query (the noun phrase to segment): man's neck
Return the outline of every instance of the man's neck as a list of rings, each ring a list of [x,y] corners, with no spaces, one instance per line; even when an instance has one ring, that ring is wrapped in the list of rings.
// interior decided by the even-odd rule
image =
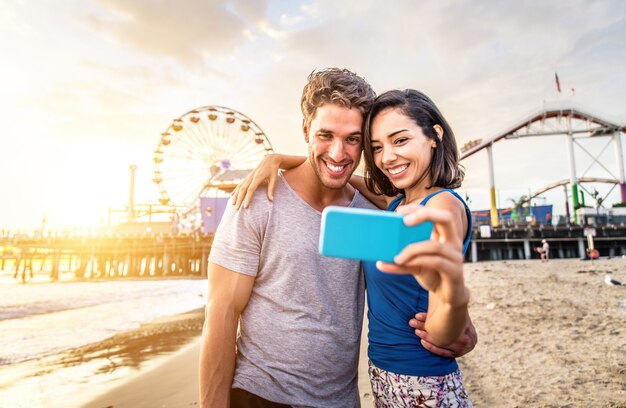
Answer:
[[[355,189],[350,184],[346,184],[343,188],[337,189],[331,189],[324,186],[320,181],[309,161],[307,160],[299,166],[293,169],[284,172],[284,176],[290,187],[306,202],[313,208],[321,212],[326,207],[332,205],[343,206],[347,206],[351,203],[355,193]]]

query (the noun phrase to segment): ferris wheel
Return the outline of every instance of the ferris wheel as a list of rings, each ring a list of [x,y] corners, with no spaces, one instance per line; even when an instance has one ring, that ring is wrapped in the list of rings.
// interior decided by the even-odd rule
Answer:
[[[265,155],[273,152],[269,139],[256,123],[243,114],[232,109],[219,106],[206,106],[192,110],[173,120],[161,136],[158,146],[153,155],[154,167],[153,180],[158,186],[161,204],[179,206],[189,209],[197,207],[199,197],[205,194],[212,189],[230,191],[260,162]]]

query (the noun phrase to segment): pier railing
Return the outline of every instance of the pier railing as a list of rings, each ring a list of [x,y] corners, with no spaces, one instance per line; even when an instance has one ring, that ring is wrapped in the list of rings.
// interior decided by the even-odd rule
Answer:
[[[12,270],[16,278],[20,277],[24,282],[36,273],[48,273],[52,280],[58,280],[61,273],[72,273],[76,278],[95,279],[102,278],[186,276],[204,277],[207,273],[208,258],[214,234],[198,234],[191,236],[165,236],[161,235],[129,236],[50,237],[0,237],[0,270]]]
[[[191,276],[206,277],[209,256],[214,234],[199,234],[186,236],[156,235],[138,236],[37,237],[19,236],[0,236],[0,271],[12,271],[14,277],[26,281],[35,274],[48,274],[51,280],[58,280],[61,273],[69,273],[75,278],[90,279]],[[479,227],[474,229],[470,249],[465,256],[467,262],[540,258],[534,249],[541,246],[541,240],[546,239],[550,246],[550,258],[586,258],[588,243],[587,235],[592,231],[595,249],[604,257],[626,256],[626,226],[597,226],[592,228],[577,226],[526,226],[522,227],[503,227],[491,229],[489,238],[482,236]]]
[[[470,249],[466,254],[466,261],[475,262],[489,260],[539,259],[539,254],[534,250],[542,245],[541,240],[546,239],[550,246],[550,258],[587,258],[588,239],[587,235],[592,234],[594,245],[602,257],[613,257],[626,255],[626,227],[620,225],[592,226],[560,226],[538,226],[506,227],[492,228],[488,237],[482,237],[479,227],[474,228]]]

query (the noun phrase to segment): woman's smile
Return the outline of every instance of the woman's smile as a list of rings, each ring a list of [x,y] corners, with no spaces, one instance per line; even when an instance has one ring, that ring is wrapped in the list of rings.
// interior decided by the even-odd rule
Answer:
[[[403,177],[406,173],[407,170],[409,166],[409,164],[403,164],[401,165],[394,166],[392,167],[388,167],[387,170],[389,177],[393,179],[397,179]]]

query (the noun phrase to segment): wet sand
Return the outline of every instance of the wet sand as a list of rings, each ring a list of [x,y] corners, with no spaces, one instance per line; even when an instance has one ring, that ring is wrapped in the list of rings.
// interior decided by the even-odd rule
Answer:
[[[106,340],[45,357],[8,365],[0,366],[0,407],[78,407],[117,386],[126,383],[140,373],[152,370],[164,361],[168,360],[179,350],[198,338],[203,322],[203,308],[190,312],[145,323],[138,328],[120,333]]]
[[[466,264],[467,281],[472,291],[470,311],[479,334],[479,344],[473,352],[459,360],[473,402],[476,407],[626,407],[626,287],[611,287],[604,284],[604,274],[609,271],[617,280],[626,281],[626,259],[583,261],[577,260],[553,260],[547,263],[536,261],[504,261]],[[89,408],[121,407],[197,407],[197,363],[199,344],[197,337],[187,346],[147,369],[134,370],[115,387],[107,389],[103,394],[82,406]],[[360,385],[363,407],[372,407],[366,369],[365,335],[361,350]]]
[[[97,397],[82,407],[86,408],[106,408],[175,407],[191,407],[198,406],[198,377],[197,372],[200,343],[198,338],[195,341],[151,369],[142,371],[130,377],[127,381]]]

